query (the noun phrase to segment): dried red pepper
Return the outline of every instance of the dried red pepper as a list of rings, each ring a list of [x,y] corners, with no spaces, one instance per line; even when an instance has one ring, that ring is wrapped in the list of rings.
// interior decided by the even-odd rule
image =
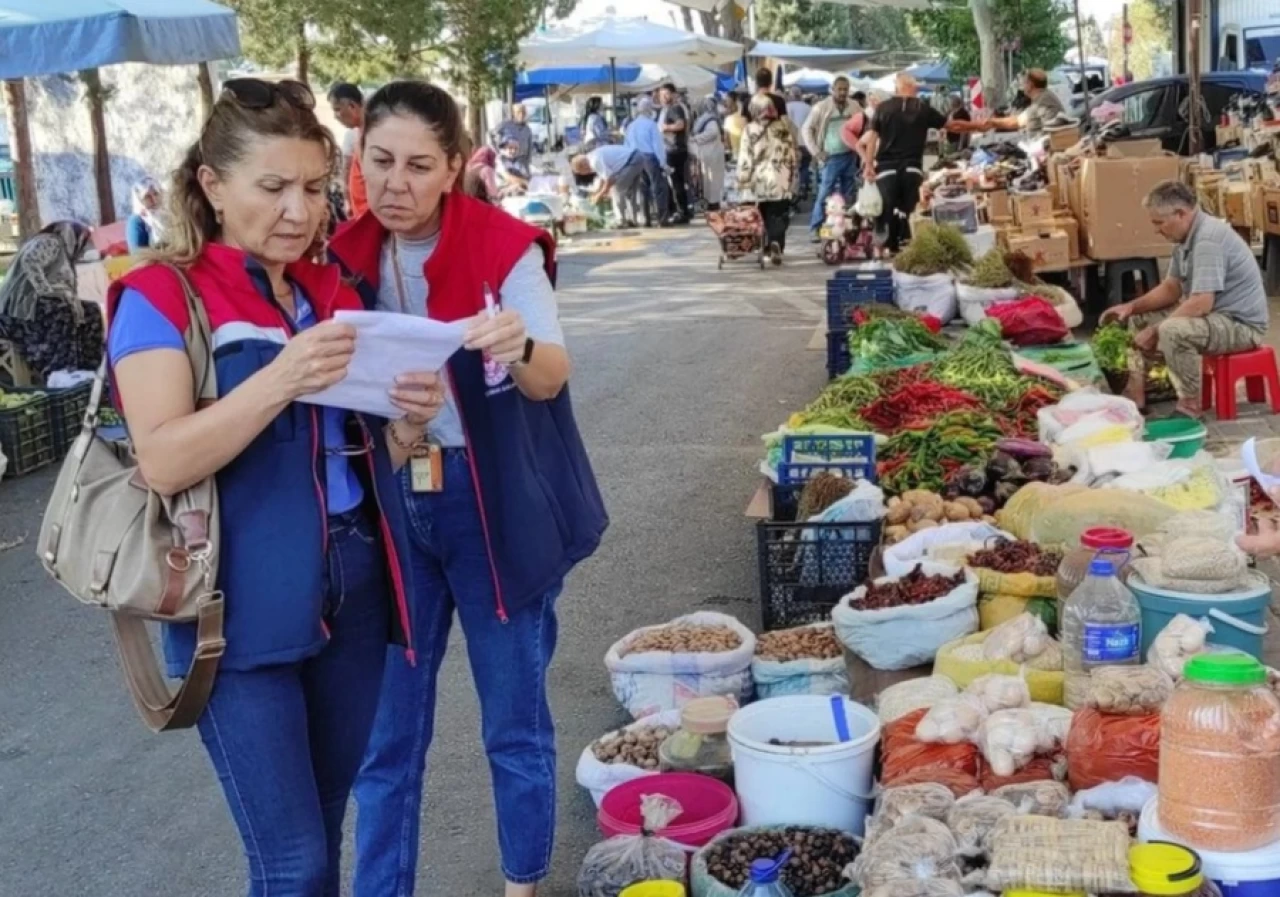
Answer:
[[[965,575],[962,570],[953,576],[924,574],[922,566],[918,563],[911,571],[896,580],[869,584],[866,593],[857,604],[858,610],[883,609],[904,606],[922,605],[944,596],[965,583]]]
[[[980,409],[983,405],[978,399],[963,391],[929,381],[918,381],[886,394],[862,409],[861,417],[879,431],[890,434],[922,422],[928,422],[947,412]]]

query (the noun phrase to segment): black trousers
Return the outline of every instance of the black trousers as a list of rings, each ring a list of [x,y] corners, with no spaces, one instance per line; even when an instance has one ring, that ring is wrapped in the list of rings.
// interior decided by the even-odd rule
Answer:
[[[787,231],[790,223],[791,211],[791,200],[776,200],[759,202],[758,206],[764,221],[766,247],[776,242],[780,249],[785,250]]]
[[[879,171],[876,182],[882,196],[883,208],[879,223],[880,230],[887,234],[884,245],[890,252],[896,252],[909,236],[909,218],[917,206],[923,177],[919,168],[903,166]]]
[[[688,219],[691,215],[688,177],[689,155],[688,150],[667,150],[667,161],[671,171],[671,178],[673,190],[673,197],[672,212]]]

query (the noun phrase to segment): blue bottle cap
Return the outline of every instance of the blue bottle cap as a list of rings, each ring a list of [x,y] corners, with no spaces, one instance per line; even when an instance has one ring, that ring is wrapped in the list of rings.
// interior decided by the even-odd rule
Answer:
[[[776,858],[762,858],[754,860],[751,864],[749,872],[750,881],[756,884],[768,884],[776,882],[784,865],[788,862],[792,854],[792,850],[788,849]]]
[[[1089,575],[1098,576],[1110,576],[1114,575],[1115,571],[1113,563],[1110,559],[1100,557],[1096,557],[1090,562],[1089,571]]]

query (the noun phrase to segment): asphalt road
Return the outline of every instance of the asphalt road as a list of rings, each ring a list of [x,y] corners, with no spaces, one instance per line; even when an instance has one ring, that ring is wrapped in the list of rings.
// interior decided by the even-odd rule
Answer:
[[[573,781],[577,757],[586,744],[627,719],[612,695],[602,659],[610,643],[631,629],[699,608],[726,610],[757,626],[754,532],[742,513],[755,484],[760,434],[771,430],[824,383],[823,354],[805,351],[821,314],[823,270],[799,241],[786,268],[762,272],[746,259],[716,270],[716,244],[706,229],[691,228],[607,241],[570,251],[561,259],[561,312],[575,365],[572,387],[577,412],[613,522],[601,551],[572,574],[559,607],[563,627],[550,681],[560,754],[559,841],[545,895],[573,895],[581,857],[599,837],[589,796]],[[0,544],[26,536],[27,544],[0,550],[0,897],[231,897],[245,892],[240,844],[197,736],[191,732],[152,737],[137,720],[126,696],[102,616],[79,606],[44,574],[31,549],[53,472],[0,483]],[[501,894],[488,773],[479,738],[477,705],[461,645],[454,645],[442,675],[438,735],[430,756],[418,893],[434,897]]]

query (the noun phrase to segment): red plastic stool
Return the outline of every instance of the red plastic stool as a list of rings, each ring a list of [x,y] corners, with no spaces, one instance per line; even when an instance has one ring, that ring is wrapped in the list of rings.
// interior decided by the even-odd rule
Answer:
[[[1256,349],[1216,356],[1202,356],[1202,409],[1207,410],[1216,405],[1217,420],[1228,421],[1236,419],[1236,385],[1241,378],[1245,379],[1247,400],[1251,403],[1262,403],[1267,401],[1269,395],[1272,412],[1280,415],[1280,375],[1274,350],[1267,345]]]

